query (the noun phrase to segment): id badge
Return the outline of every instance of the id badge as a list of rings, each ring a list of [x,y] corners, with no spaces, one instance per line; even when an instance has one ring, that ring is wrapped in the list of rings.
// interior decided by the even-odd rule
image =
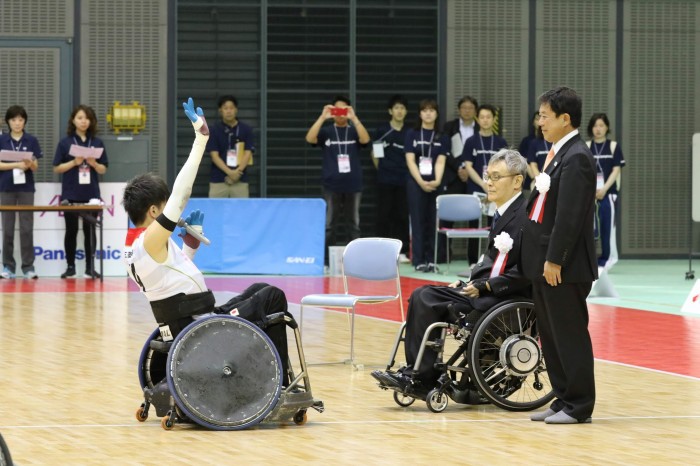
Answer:
[[[13,171],[13,182],[15,185],[24,184],[26,183],[26,175],[24,170],[18,168],[14,168]]]
[[[234,149],[229,149],[227,152],[226,161],[226,165],[233,168],[238,166],[237,153],[238,152]]]
[[[428,157],[421,157],[419,161],[419,173],[423,176],[428,176],[432,175],[433,171],[432,159]]]
[[[486,166],[485,165],[482,169],[482,177],[481,175],[482,180],[485,180],[487,175],[488,167]]]
[[[90,170],[89,166],[85,165],[81,165],[80,167],[79,165],[79,184],[81,185],[85,185],[90,184]]]
[[[599,190],[603,188],[605,183],[604,176],[602,173],[598,173],[597,175],[596,182],[596,189]]]
[[[375,159],[385,158],[384,151],[384,146],[382,142],[376,142],[374,143],[373,144],[373,152]]]
[[[338,163],[338,167],[339,173],[351,173],[350,159],[349,155],[345,154],[339,154],[337,157]]]

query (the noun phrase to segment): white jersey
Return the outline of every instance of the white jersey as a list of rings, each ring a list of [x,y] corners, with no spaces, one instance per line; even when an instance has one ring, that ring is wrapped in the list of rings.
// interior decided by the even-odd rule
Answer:
[[[163,263],[158,263],[146,252],[143,242],[145,228],[129,229],[124,252],[124,259],[129,275],[144,293],[149,301],[155,301],[171,297],[179,293],[190,294],[207,291],[203,275],[194,263],[184,253],[170,237],[167,246],[168,253],[167,258]]]

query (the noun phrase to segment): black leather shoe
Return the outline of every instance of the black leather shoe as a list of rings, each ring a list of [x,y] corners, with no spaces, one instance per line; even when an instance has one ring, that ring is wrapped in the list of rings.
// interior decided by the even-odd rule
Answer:
[[[65,272],[60,276],[62,279],[71,278],[75,277],[76,273],[75,266],[68,266]]]

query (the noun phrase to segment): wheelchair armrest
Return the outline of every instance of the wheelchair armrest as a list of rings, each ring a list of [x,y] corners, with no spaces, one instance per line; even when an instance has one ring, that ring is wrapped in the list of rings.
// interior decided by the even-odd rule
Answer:
[[[269,326],[284,322],[291,328],[294,329],[298,326],[297,322],[291,317],[284,312],[278,312],[265,317],[259,326],[262,330]]]
[[[158,340],[151,340],[149,344],[150,348],[157,352],[168,354],[170,349],[172,345],[172,342],[166,342]]]

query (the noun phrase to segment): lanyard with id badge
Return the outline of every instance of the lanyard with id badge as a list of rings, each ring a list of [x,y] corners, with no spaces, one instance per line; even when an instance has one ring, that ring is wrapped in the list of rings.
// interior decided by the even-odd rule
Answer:
[[[485,179],[488,169],[488,162],[493,154],[494,153],[493,149],[495,137],[491,136],[491,141],[490,148],[488,152],[489,156],[489,160],[486,159],[486,152],[485,147],[483,141],[483,137],[479,133],[479,137],[482,149],[482,157],[483,161],[482,172],[482,179]]]
[[[25,170],[18,168],[13,168],[13,184],[17,185],[26,184],[26,177]],[[21,138],[16,147],[11,139],[10,142],[14,153],[22,159],[16,161],[22,161],[29,156],[31,157],[34,154],[30,152],[21,151]]]
[[[423,176],[431,176],[433,173],[433,166],[431,154],[435,132],[433,131],[431,135],[430,141],[428,143],[428,155],[426,156],[424,152],[424,147],[423,128],[421,128],[421,155],[419,161],[419,173]]]
[[[594,141],[592,144],[594,148],[595,152],[596,160],[596,190],[602,190],[605,184],[605,179],[603,169],[599,161],[599,156],[601,156],[605,146],[605,141],[602,145],[601,149],[599,151],[597,145]]]
[[[381,136],[378,140],[373,143],[373,154],[375,159],[381,159],[385,157],[384,151],[385,143],[384,139],[391,133],[395,130],[392,128]]]
[[[236,125],[236,131],[235,138],[237,142],[232,145],[231,140],[233,134],[232,132],[228,134],[228,148],[226,156],[226,165],[229,167],[234,168],[238,167],[238,154],[242,154],[245,146],[243,142],[239,142],[239,133],[240,125]]]
[[[336,139],[338,142],[338,150],[339,152],[337,156],[338,168],[338,172],[342,174],[351,173],[350,157],[348,153],[348,137],[349,127],[345,127],[344,147],[345,148],[341,147],[341,143],[337,127],[334,125],[336,135]]]
[[[99,159],[104,151],[104,148],[94,147],[90,147],[91,139],[88,140],[87,147],[79,145],[74,137],[75,144],[71,144],[69,151],[69,155],[75,157]],[[88,185],[91,181],[91,167],[84,161],[78,168],[78,181],[80,185]]]

